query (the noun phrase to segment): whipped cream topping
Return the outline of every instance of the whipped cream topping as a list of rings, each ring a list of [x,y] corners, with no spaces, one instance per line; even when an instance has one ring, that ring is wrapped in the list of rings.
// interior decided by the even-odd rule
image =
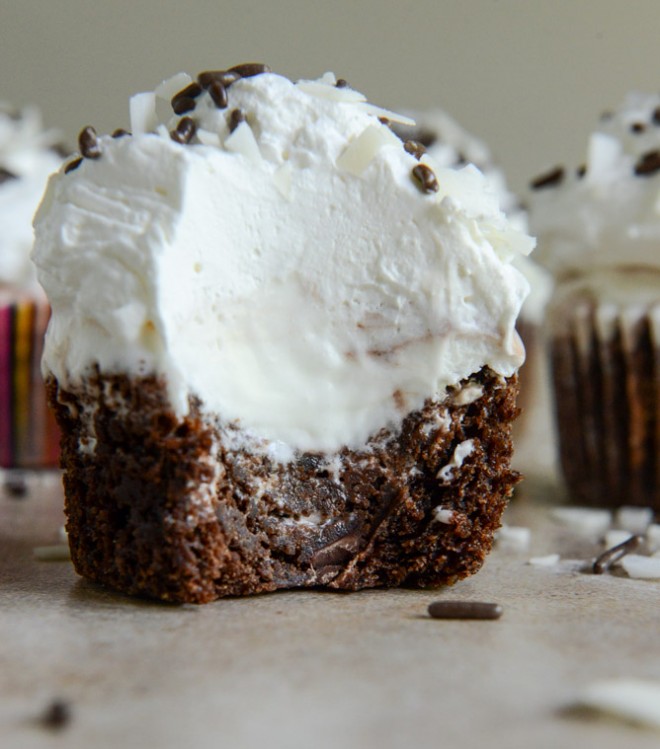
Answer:
[[[528,287],[511,260],[532,250],[533,240],[509,224],[481,173],[471,165],[455,171],[421,159],[436,174],[438,190],[425,194],[411,172],[418,163],[379,117],[398,118],[367,103],[363,94],[337,84],[331,73],[319,80],[294,82],[267,72],[235,81],[226,91],[228,106],[219,108],[222,92],[205,90],[195,95],[193,108],[175,116],[160,113],[170,98],[193,80],[183,73],[131,101],[132,137],[99,137],[100,158],[85,159],[74,171],[53,176],[36,220],[35,260],[53,309],[45,346],[44,369],[65,386],[78,384],[94,364],[106,372],[162,375],[175,413],[186,414],[191,395],[201,399],[204,409],[262,439],[301,450],[328,451],[360,446],[383,427],[395,425],[429,398],[443,399],[446,388],[487,365],[505,377],[514,373],[524,357],[514,324]]]
[[[415,120],[415,125],[395,124],[392,129],[404,140],[411,139],[422,144],[430,157],[435,163],[448,168],[460,168],[470,163],[476,166],[483,174],[491,191],[495,194],[510,223],[522,231],[527,231],[528,223],[526,211],[522,207],[519,199],[508,187],[504,172],[497,164],[487,144],[464,128],[441,108],[435,108],[424,111],[407,111],[408,115]],[[514,260],[514,264],[525,276],[530,286],[530,291],[521,309],[521,318],[538,325],[542,322],[545,308],[552,291],[553,282],[551,274],[534,260],[535,254],[531,257],[519,253]]]
[[[9,284],[29,290],[38,289],[35,270],[30,258],[33,241],[32,219],[46,186],[48,176],[60,167],[62,159],[53,148],[58,142],[57,131],[44,131],[39,111],[34,107],[27,107],[21,111],[14,110],[7,104],[0,101],[0,228],[0,284]]]
[[[589,139],[585,164],[571,172],[557,169],[536,181],[536,188],[530,194],[530,225],[539,238],[539,247],[534,256],[559,279],[603,269],[629,266],[660,270],[660,99],[659,95],[634,92],[628,95],[616,111],[604,117]]]

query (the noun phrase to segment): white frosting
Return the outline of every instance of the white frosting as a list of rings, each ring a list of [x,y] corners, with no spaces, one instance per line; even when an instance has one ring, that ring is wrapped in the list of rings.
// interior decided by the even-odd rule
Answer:
[[[590,272],[594,269],[630,266],[660,269],[660,171],[645,175],[635,175],[635,165],[643,155],[660,148],[660,124],[654,122],[653,113],[660,104],[660,95],[631,93],[617,111],[602,121],[589,140],[584,175],[580,178],[577,171],[567,172],[560,183],[535,190],[530,194],[530,225],[539,238],[539,247],[534,256],[549,268],[557,278]],[[635,132],[634,125],[642,125],[643,131]]]
[[[0,284],[9,284],[31,290],[37,287],[35,270],[30,258],[33,241],[32,219],[44,191],[48,176],[60,166],[62,159],[52,148],[59,138],[55,131],[44,131],[39,111],[33,107],[28,107],[19,112],[11,109],[7,104],[0,102],[0,168],[16,176],[0,182]]]
[[[434,161],[444,167],[456,168],[467,163],[473,164],[484,174],[490,190],[494,193],[512,225],[527,232],[528,224],[526,211],[521,207],[519,199],[508,187],[503,170],[499,167],[486,143],[467,131],[443,110],[435,108],[430,110],[409,112],[416,122],[415,127],[398,125],[394,127],[402,138],[415,138],[415,134],[433,138],[432,142],[427,146],[427,152]],[[525,276],[531,288],[521,310],[521,317],[535,324],[541,324],[546,306],[551,294],[553,285],[552,276],[531,257],[520,254],[514,260],[514,264]]]
[[[345,445],[357,447],[384,426],[395,425],[428,398],[443,398],[447,387],[486,366],[507,377],[522,363],[523,353],[514,325],[528,285],[510,261],[533,248],[533,240],[510,226],[478,170],[435,168],[440,190],[424,195],[410,175],[416,163],[357,91],[335,88],[331,73],[315,83],[295,84],[272,73],[234,82],[229,91],[229,108],[219,111],[206,92],[199,97],[193,116],[201,133],[188,146],[175,143],[167,135],[182,118],[175,116],[152,132],[118,139],[100,138],[102,156],[52,180],[36,220],[35,260],[53,309],[43,364],[63,384],[79,382],[95,363],[108,372],[164,375],[174,412],[186,413],[190,396],[199,396],[206,409],[260,437],[297,449],[334,451]],[[158,97],[141,96],[131,113],[142,128],[162,106]],[[226,120],[237,107],[248,119],[230,134]]]

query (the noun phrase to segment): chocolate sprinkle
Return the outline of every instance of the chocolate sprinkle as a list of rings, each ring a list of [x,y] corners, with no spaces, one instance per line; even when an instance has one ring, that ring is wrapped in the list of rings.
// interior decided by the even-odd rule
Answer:
[[[206,89],[214,83],[219,82],[227,89],[236,81],[240,79],[241,75],[236,71],[216,70],[218,71],[206,71],[199,73],[197,78],[199,85]]]
[[[177,128],[170,132],[170,137],[176,142],[183,144],[189,143],[196,133],[197,127],[194,121],[191,117],[184,117],[179,122]]]
[[[652,120],[655,125],[660,125],[660,106],[654,109],[652,116]]]
[[[111,137],[116,139],[120,138],[131,135],[130,134],[130,132],[122,128],[117,129],[112,132]]]
[[[195,107],[195,99],[202,93],[203,89],[198,82],[193,82],[173,96],[171,100],[171,104],[173,109],[176,114],[183,114],[194,109]]]
[[[450,600],[444,601],[432,602],[428,607],[428,612],[431,617],[437,619],[467,619],[490,620],[499,619],[503,612],[501,605],[495,603],[468,601]]]
[[[643,543],[644,539],[641,535],[634,535],[622,543],[611,548],[602,553],[595,561],[592,568],[594,574],[602,574],[608,570],[616,562],[629,553],[637,549]]]
[[[218,109],[225,109],[228,104],[228,100],[227,89],[220,80],[215,80],[208,88],[208,93]]]
[[[67,174],[73,171],[79,167],[83,160],[81,156],[72,161],[67,164],[64,169],[64,173]]]
[[[583,178],[586,173],[587,169],[586,170],[586,165],[582,164],[576,170],[576,174],[579,179]]]
[[[340,78],[336,80],[335,87],[338,88],[344,88],[348,87],[348,84],[346,80],[342,78]]]
[[[635,134],[639,134],[644,132],[646,129],[646,125],[643,123],[637,122],[630,124],[630,131]]]
[[[531,181],[530,186],[531,190],[537,190],[558,185],[563,181],[565,173],[564,168],[560,166],[558,166],[548,172],[543,174]]]
[[[422,190],[426,193],[431,193],[439,191],[439,185],[436,177],[432,169],[428,166],[424,164],[419,164],[412,169],[412,175],[419,185]]]
[[[660,150],[651,150],[640,156],[634,168],[634,173],[639,176],[651,176],[660,170]]]
[[[18,179],[17,175],[10,171],[0,166],[0,185],[8,181]]]
[[[419,161],[426,152],[426,148],[419,142],[414,140],[408,140],[404,142],[404,147],[405,151],[409,153],[415,157]]]
[[[71,707],[69,703],[61,699],[56,699],[49,705],[43,714],[40,721],[43,726],[50,729],[60,730],[67,726],[71,721],[72,717]]]
[[[93,159],[98,159],[101,155],[101,151],[96,132],[94,128],[89,125],[81,130],[78,140],[79,150],[84,158]]]
[[[233,133],[239,124],[245,121],[245,115],[242,110],[237,108],[233,110],[230,115],[228,125],[230,133]]]
[[[229,68],[229,72],[233,72],[238,73],[241,78],[247,78],[262,74],[271,72],[270,67],[264,64],[258,63],[243,63]]]

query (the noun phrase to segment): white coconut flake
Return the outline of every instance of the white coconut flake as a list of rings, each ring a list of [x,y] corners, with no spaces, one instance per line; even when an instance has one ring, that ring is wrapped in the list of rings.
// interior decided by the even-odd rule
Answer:
[[[204,145],[212,146],[216,147],[220,147],[221,143],[220,137],[218,133],[213,132],[203,129],[198,129],[196,133],[197,139]]]
[[[577,700],[578,704],[624,720],[648,727],[660,729],[660,683],[655,681],[626,678],[619,678],[597,681],[587,686]]]
[[[660,557],[652,556],[646,556],[634,554],[629,554],[621,559],[621,565],[629,577],[637,579],[660,580]]]
[[[475,384],[473,385],[469,385],[461,389],[452,400],[455,405],[467,405],[474,402],[483,396],[483,387]]]
[[[296,84],[301,91],[318,98],[327,99],[338,102],[353,103],[359,103],[366,102],[366,97],[359,92],[346,86],[342,87],[336,87],[335,82],[327,82],[303,80]]]
[[[652,524],[647,527],[646,534],[647,545],[650,551],[654,552],[660,550],[660,524]]]
[[[611,513],[607,510],[577,507],[560,507],[553,510],[551,515],[554,520],[577,534],[582,535],[598,536],[604,534],[611,525],[612,521]]]
[[[138,135],[154,131],[158,125],[158,119],[156,111],[156,98],[154,92],[147,92],[137,94],[131,97],[129,103],[130,120],[132,135]]]
[[[396,123],[414,127],[416,124],[415,120],[409,117],[377,106],[363,100],[364,103],[360,104],[360,108],[372,115],[385,118],[390,121]]]
[[[157,86],[154,92],[157,97],[168,101],[172,99],[177,93],[185,88],[194,81],[188,73],[180,72],[165,80]]]
[[[436,521],[445,524],[452,524],[455,514],[453,510],[441,507],[436,507],[434,510],[434,517]]]
[[[276,187],[282,196],[287,200],[290,198],[292,182],[292,177],[293,171],[290,163],[287,162],[277,169],[277,170],[273,175],[273,180]]]
[[[258,163],[262,161],[261,153],[258,145],[251,128],[247,122],[243,120],[227,138],[224,143],[226,150],[243,155],[254,163]]]
[[[542,567],[547,567],[556,566],[559,562],[561,556],[557,553],[548,554],[548,555],[533,557],[528,560],[528,564],[533,566]]]
[[[337,167],[357,176],[361,175],[380,150],[387,145],[396,145],[400,147],[400,142],[395,134],[387,128],[374,125],[368,127],[354,140],[350,143],[337,160]]]
[[[512,526],[504,525],[497,531],[496,536],[497,548],[509,551],[526,551],[529,547],[531,539],[531,529],[521,526]]]
[[[653,519],[654,513],[650,507],[622,506],[616,511],[615,518],[615,523],[618,528],[624,529],[633,534],[644,534],[651,523]]]
[[[33,553],[36,558],[41,561],[63,561],[70,560],[70,552],[68,544],[57,544],[51,545],[34,547]]]

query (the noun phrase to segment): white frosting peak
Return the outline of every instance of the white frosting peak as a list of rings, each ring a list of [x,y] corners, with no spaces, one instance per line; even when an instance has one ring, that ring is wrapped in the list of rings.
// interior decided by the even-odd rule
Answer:
[[[451,170],[433,166],[441,189],[425,195],[410,174],[417,162],[379,120],[380,111],[351,89],[334,87],[334,76],[297,84],[271,73],[233,82],[227,109],[218,109],[208,92],[198,95],[192,116],[198,132],[188,146],[173,142],[168,135],[183,119],[177,115],[139,136],[100,139],[101,159],[84,161],[76,171],[54,177],[36,220],[35,259],[53,308],[43,366],[64,384],[78,382],[95,363],[108,372],[155,373],[164,376],[174,411],[185,414],[191,395],[225,421],[234,421],[257,437],[298,449],[335,451],[344,445],[356,447],[383,427],[396,425],[427,398],[444,398],[445,389],[487,365],[507,377],[522,363],[523,351],[513,327],[528,285],[510,261],[518,253],[529,253],[534,241],[510,227],[477,169]],[[160,109],[158,92],[172,95],[167,81],[156,90],[154,109],[145,97],[132,105],[132,116],[143,125]],[[246,120],[230,133],[231,113],[240,108]]]

